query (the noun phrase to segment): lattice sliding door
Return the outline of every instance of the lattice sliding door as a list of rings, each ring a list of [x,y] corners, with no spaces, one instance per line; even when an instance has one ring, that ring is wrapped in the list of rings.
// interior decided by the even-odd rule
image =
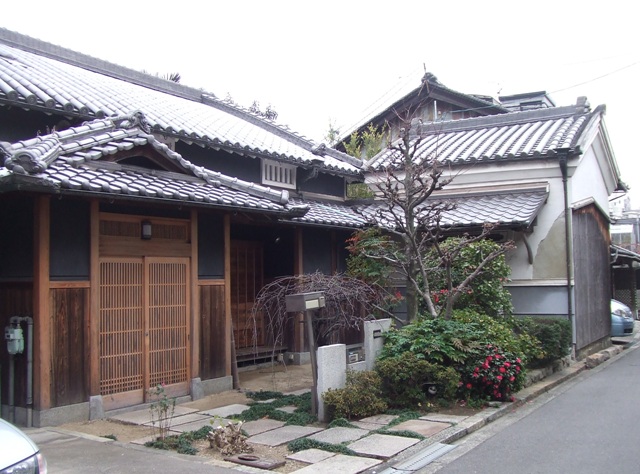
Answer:
[[[139,403],[146,401],[148,389],[159,384],[165,384],[169,395],[182,395],[188,393],[189,367],[189,258],[148,258],[102,258],[100,264],[100,389],[103,396],[107,395],[112,402],[111,407]]]
[[[189,332],[188,271],[189,267],[187,259],[166,259],[148,259],[149,290],[149,373],[150,377],[149,386],[153,387],[159,384],[171,385],[187,382],[188,378],[188,338]]]
[[[108,259],[100,262],[100,376],[100,389],[102,396],[137,390],[142,391],[144,387],[144,329],[145,325],[144,296],[144,268],[143,259]]]

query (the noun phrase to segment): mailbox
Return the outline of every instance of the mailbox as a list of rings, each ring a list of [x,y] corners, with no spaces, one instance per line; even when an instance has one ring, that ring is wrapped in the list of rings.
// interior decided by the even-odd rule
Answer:
[[[303,312],[309,310],[317,309],[325,306],[325,297],[323,292],[308,292],[306,293],[300,293],[286,296],[286,308],[287,312]]]

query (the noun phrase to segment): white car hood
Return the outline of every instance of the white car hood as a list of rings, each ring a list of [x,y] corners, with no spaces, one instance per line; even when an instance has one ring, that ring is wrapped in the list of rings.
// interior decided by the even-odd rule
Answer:
[[[32,456],[38,452],[38,449],[34,442],[21,431],[5,420],[0,419],[0,450],[0,469],[3,469]]]

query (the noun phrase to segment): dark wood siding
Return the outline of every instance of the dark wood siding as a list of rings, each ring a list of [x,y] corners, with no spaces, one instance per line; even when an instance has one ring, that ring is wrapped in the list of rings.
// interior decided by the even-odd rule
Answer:
[[[52,344],[52,376],[51,380],[52,388],[52,407],[62,406],[87,401],[88,397],[88,360],[86,356],[86,348],[85,321],[88,316],[89,306],[89,287],[85,288],[63,288],[51,290]]]
[[[0,222],[2,222],[2,231],[0,231],[0,279],[7,280],[18,280],[33,279],[33,236],[34,228],[33,199],[29,197],[4,197],[0,202]]]
[[[317,271],[328,275],[332,274],[334,269],[335,257],[333,251],[333,237],[331,231],[315,228],[304,229],[303,236],[303,269],[304,273],[313,273]]]
[[[224,242],[223,221],[221,216],[200,213],[198,219],[198,270],[199,278],[204,279],[215,279],[224,277]]]
[[[610,329],[611,274],[609,260],[609,239],[608,222],[594,206],[589,206],[573,212],[573,245],[575,292],[576,349],[579,350],[610,335]]]
[[[50,274],[52,280],[88,280],[90,264],[89,259],[89,203],[84,201],[62,200],[51,200],[51,229],[50,252]]]
[[[200,285],[200,323],[201,327],[200,354],[200,375],[203,380],[226,376],[225,369],[226,365],[225,342],[228,336],[225,329],[225,287],[223,283],[218,285]]]

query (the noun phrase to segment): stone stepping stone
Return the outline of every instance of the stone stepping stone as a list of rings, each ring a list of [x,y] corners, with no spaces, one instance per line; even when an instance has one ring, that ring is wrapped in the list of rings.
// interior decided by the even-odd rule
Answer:
[[[326,451],[314,448],[304,450],[291,454],[285,458],[308,464],[314,464],[336,455],[337,454]]]
[[[295,471],[295,474],[324,474],[328,473],[355,474],[359,473],[375,466],[382,461],[375,459],[337,454],[319,462]]]
[[[248,405],[240,404],[233,404],[226,406],[217,408],[200,412],[200,413],[211,416],[218,416],[223,418],[227,418],[233,415],[237,415],[250,408]]]
[[[199,420],[195,420],[189,423],[177,425],[172,425],[171,429],[182,433],[192,431],[196,431],[206,426],[210,427],[213,429],[219,426],[225,426],[233,420],[215,417],[205,417]]]
[[[449,423],[454,425],[459,423],[465,420],[468,416],[451,415],[434,413],[434,414],[423,416],[418,419],[437,422]]]
[[[296,406],[286,406],[282,407],[276,409],[278,410],[287,413],[291,414],[294,413],[297,408]]]
[[[198,421],[211,419],[212,417],[200,414],[201,413],[189,413],[191,414],[183,415],[178,417],[174,417],[171,421],[171,427],[173,427]],[[148,422],[143,425],[148,426],[153,426],[152,422]],[[158,426],[158,422],[156,420],[156,426]]]
[[[250,437],[247,441],[255,444],[261,444],[269,446],[278,446],[303,437],[309,436],[322,430],[322,428],[317,428],[305,426],[286,425],[278,429],[272,430]]]
[[[142,425],[151,422],[152,418],[151,412],[149,408],[123,413],[117,415],[109,416],[109,419],[117,420],[125,423]],[[176,406],[174,412],[174,418],[185,415],[197,412],[196,409],[180,406]]]
[[[406,430],[414,432],[426,437],[430,437],[451,426],[449,423],[436,422],[419,419],[417,420],[409,420],[389,428],[389,431],[401,431]]]
[[[351,421],[350,423],[358,428],[370,431],[373,431],[379,429],[384,425],[377,424],[358,421]]]
[[[317,433],[308,437],[309,439],[334,444],[339,444],[354,441],[361,438],[369,433],[370,431],[356,428],[340,427],[335,427]]]
[[[293,395],[298,396],[306,394],[311,392],[311,389],[307,388],[308,389],[302,389],[290,392],[287,392],[283,394],[285,395]]]
[[[138,445],[143,445],[148,442],[153,441],[154,441],[156,437],[152,435],[151,435],[131,441],[130,442],[130,443]],[[176,431],[171,430],[167,432],[166,436],[169,437],[167,436],[179,435],[180,433]]]
[[[421,441],[414,438],[410,438],[388,435],[374,434],[355,441],[347,446],[358,454],[363,456],[372,457],[385,460],[394,456],[411,446]]]
[[[382,415],[377,415],[365,418],[358,420],[361,422],[374,424],[383,426],[388,424],[399,417],[395,415],[388,415],[384,414]]]
[[[262,419],[246,422],[242,425],[242,429],[250,436],[252,436],[279,428],[285,425],[285,422],[275,420],[267,419]]]

